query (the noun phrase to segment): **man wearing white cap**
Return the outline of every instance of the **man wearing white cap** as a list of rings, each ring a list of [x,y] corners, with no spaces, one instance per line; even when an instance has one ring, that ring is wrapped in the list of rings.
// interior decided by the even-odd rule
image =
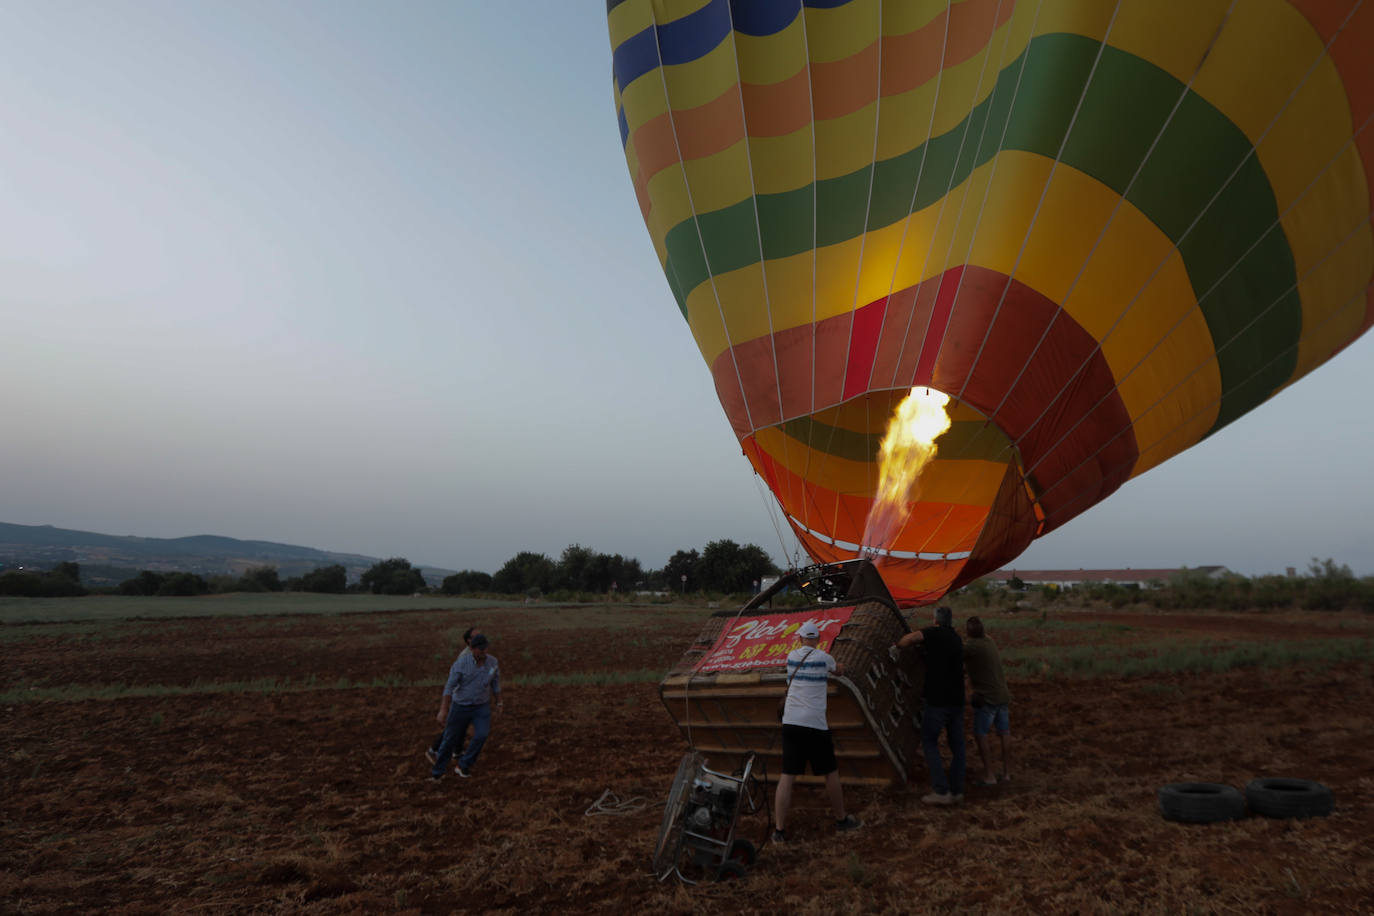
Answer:
[[[827,685],[829,674],[843,675],[844,669],[832,656],[818,647],[820,632],[815,622],[807,621],[796,631],[801,644],[787,656],[788,686],[782,722],[783,763],[775,795],[775,829],[772,835],[773,843],[786,842],[786,830],[795,780],[810,764],[813,774],[825,777],[826,788],[836,820],[836,830],[851,830],[862,826],[856,817],[846,814],[831,733],[826,719]]]

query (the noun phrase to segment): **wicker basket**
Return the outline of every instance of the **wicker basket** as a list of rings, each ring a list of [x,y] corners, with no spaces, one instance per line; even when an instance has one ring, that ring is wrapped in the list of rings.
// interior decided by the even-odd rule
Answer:
[[[827,716],[843,783],[875,785],[904,784],[919,756],[919,688],[888,651],[910,628],[887,595],[869,596],[855,600],[844,599],[787,611],[784,616],[797,622],[815,615],[848,616],[835,635],[821,641],[846,671],[843,676],[832,676],[828,690]],[[787,684],[785,654],[740,672],[703,670],[725,632],[765,618],[776,620],[784,614],[759,608],[757,600],[738,612],[720,612],[710,617],[699,636],[660,683],[660,697],[691,748],[709,758],[712,768],[724,771],[743,762],[748,753],[757,754],[761,764],[754,772],[762,778],[774,781],[781,771],[781,729],[776,710]],[[823,781],[808,772],[798,782]]]

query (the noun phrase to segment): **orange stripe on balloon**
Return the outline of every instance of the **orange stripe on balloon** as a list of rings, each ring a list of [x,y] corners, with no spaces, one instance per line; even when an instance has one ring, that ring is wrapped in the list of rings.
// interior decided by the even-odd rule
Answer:
[[[797,130],[809,123],[812,117],[809,83],[811,75],[809,69],[803,69],[779,83],[769,84],[744,83],[742,87],[745,115],[750,136],[762,138],[784,136]]]

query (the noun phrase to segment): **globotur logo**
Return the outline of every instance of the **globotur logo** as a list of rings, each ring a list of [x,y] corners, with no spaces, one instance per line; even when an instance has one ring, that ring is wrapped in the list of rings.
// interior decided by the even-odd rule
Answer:
[[[766,618],[745,621],[725,634],[722,646],[733,651],[741,641],[773,640],[779,637],[786,637],[808,621],[802,620],[791,621],[783,620],[771,625]],[[827,630],[843,622],[842,618],[810,618],[824,637]]]

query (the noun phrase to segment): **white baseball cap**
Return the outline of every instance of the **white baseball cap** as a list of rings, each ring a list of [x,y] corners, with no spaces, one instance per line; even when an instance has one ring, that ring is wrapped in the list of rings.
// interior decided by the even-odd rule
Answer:
[[[820,634],[817,625],[811,621],[807,621],[801,625],[797,632],[798,637],[803,639],[818,638]]]

